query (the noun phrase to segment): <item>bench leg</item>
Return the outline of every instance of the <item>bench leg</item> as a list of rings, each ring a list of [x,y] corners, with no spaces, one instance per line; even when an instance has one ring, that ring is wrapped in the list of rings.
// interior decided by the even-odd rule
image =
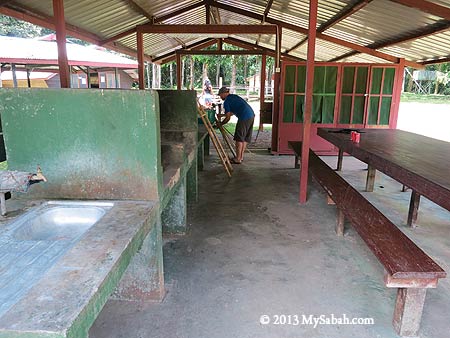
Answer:
[[[419,330],[426,293],[426,288],[399,288],[398,290],[394,313],[393,324],[395,331],[401,336],[417,336]]]
[[[369,165],[368,166],[368,170],[366,182],[366,191],[371,192],[373,192],[375,179],[376,174],[376,170],[373,166]]]
[[[294,165],[295,169],[299,169],[300,167],[299,156],[297,155],[295,155],[295,161]]]
[[[411,227],[412,226],[416,223],[418,215],[418,210],[420,202],[420,196],[422,196],[415,191],[413,189],[412,192],[410,201],[410,205],[408,214],[407,225]]]
[[[343,156],[343,150],[341,149],[339,149],[338,154],[337,169],[335,170],[340,171],[342,170]]]
[[[340,236],[344,236],[345,224],[345,217],[343,212],[339,209],[338,208],[337,220],[335,230],[337,235]]]

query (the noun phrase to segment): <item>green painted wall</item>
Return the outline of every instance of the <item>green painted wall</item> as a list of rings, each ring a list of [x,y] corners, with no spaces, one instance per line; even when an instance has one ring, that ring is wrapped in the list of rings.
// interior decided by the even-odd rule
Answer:
[[[28,196],[47,198],[111,199],[131,199],[158,200],[161,189],[162,175],[160,164],[160,141],[158,95],[153,91],[121,90],[45,89],[0,89],[0,109],[8,160],[9,170],[35,171],[38,163],[49,181],[31,187]]]
[[[197,102],[196,93],[194,90],[158,90],[160,105],[160,123],[161,129],[173,130],[177,130],[197,132],[198,128]]]

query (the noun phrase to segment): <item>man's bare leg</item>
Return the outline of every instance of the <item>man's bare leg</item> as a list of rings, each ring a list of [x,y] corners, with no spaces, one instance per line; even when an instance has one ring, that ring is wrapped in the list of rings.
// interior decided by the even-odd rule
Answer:
[[[247,142],[241,142],[243,143],[242,154],[240,160],[241,161],[243,161],[243,159],[247,145]]]
[[[241,162],[243,158],[244,144],[244,142],[236,141],[236,160],[239,162]]]

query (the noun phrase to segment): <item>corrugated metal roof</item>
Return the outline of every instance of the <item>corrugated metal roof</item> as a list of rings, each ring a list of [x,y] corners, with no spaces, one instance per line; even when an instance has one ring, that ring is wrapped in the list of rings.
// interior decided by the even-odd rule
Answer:
[[[0,36],[0,62],[36,64],[52,62],[57,65],[58,56],[57,45],[55,41],[41,41],[41,40],[6,37]],[[137,62],[133,60],[102,50],[95,49],[94,46],[84,46],[72,43],[67,43],[66,47],[69,64],[74,65],[100,65],[104,67],[133,68],[137,68]]]
[[[317,60],[325,61],[344,57],[353,50],[352,44],[363,46],[374,46],[384,53],[416,62],[449,58],[450,32],[450,19],[441,17],[441,13],[430,14],[423,11],[388,0],[374,0],[349,16],[326,29],[322,34],[345,41],[339,45],[318,39],[316,54]],[[206,22],[205,2],[201,0],[95,0],[64,0],[65,14],[67,23],[98,36],[99,40],[107,39],[132,29],[138,25],[150,22],[150,17],[159,18],[186,8],[192,9],[166,20],[162,23],[179,25],[202,24]],[[218,11],[221,24],[261,24],[268,0],[218,0],[210,4],[214,13],[214,3],[221,7]],[[267,22],[280,22],[287,25],[294,25],[304,30],[308,28],[309,0],[274,0],[267,17]],[[144,34],[145,53],[153,57],[157,57],[205,38],[205,36],[165,36],[161,34]],[[355,0],[319,0],[318,19],[317,28],[325,24],[359,1]],[[39,16],[46,15],[52,17],[52,0],[16,0],[5,4],[3,8],[16,10],[20,13],[35,13]],[[303,33],[283,28],[282,51],[288,50],[291,55],[302,58],[306,58],[306,45],[291,51],[289,50],[305,37]],[[263,36],[239,34],[232,34],[237,38],[250,43],[274,49],[276,37],[267,35]],[[119,45],[136,50],[136,37],[134,33],[116,40]],[[359,53],[355,53],[345,60],[365,62],[369,59],[379,62],[379,58]],[[449,29],[424,37],[420,37],[428,28],[437,26]],[[428,0],[433,3],[450,9],[450,0]],[[415,37],[413,41],[402,42],[402,40]]]

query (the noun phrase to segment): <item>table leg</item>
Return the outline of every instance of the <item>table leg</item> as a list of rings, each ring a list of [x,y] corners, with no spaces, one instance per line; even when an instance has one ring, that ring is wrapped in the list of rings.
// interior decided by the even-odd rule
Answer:
[[[343,156],[343,150],[341,149],[339,149],[338,154],[337,169],[335,170],[340,171],[342,170]]]
[[[336,233],[338,236],[342,236],[344,235],[345,223],[345,217],[343,212],[339,209],[338,210],[337,221],[335,229]]]
[[[418,215],[418,210],[420,202],[420,194],[419,194],[414,190],[412,190],[410,202],[410,205],[408,214],[407,225],[411,227],[412,226],[416,223]]]
[[[366,191],[371,192],[373,191],[374,187],[375,178],[376,174],[376,170],[374,167],[369,164],[368,166],[368,170],[366,184]]]

